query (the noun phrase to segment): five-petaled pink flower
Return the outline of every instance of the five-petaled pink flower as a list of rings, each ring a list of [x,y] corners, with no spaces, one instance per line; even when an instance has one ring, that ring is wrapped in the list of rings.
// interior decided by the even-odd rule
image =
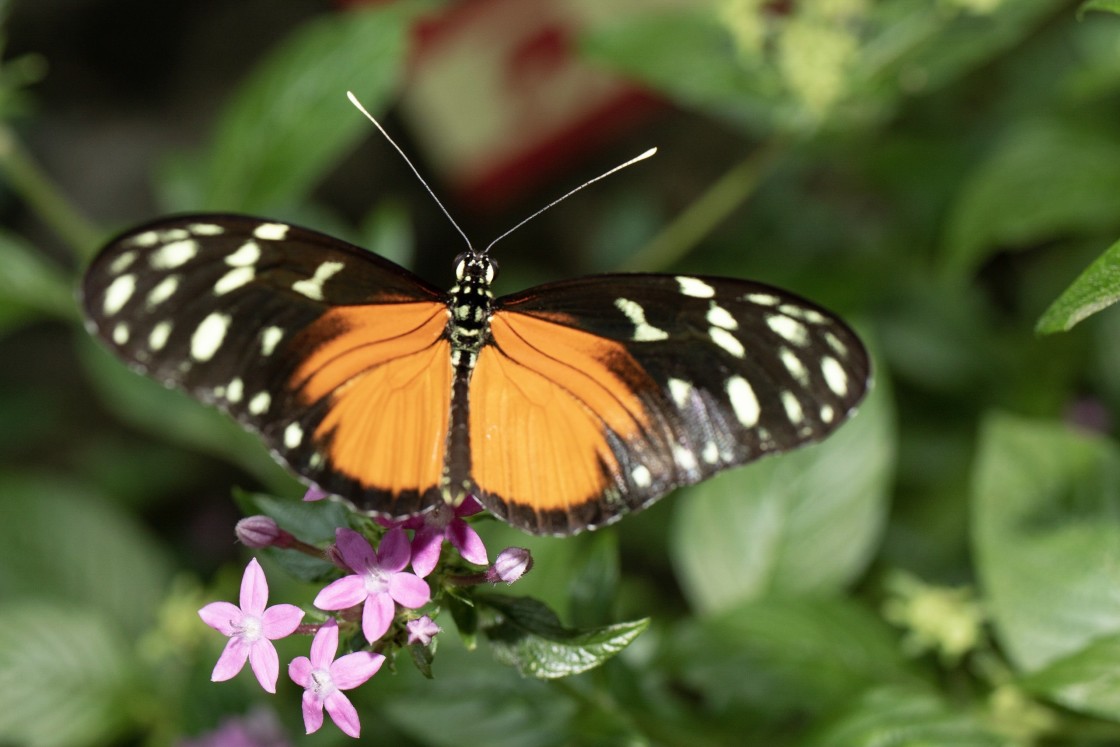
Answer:
[[[443,630],[427,615],[424,615],[419,618],[411,620],[406,623],[406,628],[408,631],[408,644],[412,645],[416,644],[428,646],[436,635]]]
[[[403,571],[410,559],[409,543],[403,529],[398,527],[385,534],[376,553],[361,534],[346,528],[336,529],[336,544],[342,560],[355,573],[332,582],[320,592],[314,601],[315,606],[324,610],[342,610],[364,603],[362,622],[363,632],[370,643],[377,641],[386,633],[395,616],[395,602],[411,610],[420,607],[430,601],[430,589],[425,581],[414,574]]]
[[[266,609],[268,589],[264,574],[257,560],[253,558],[247,566],[243,576],[240,592],[240,607],[224,601],[214,602],[203,607],[198,614],[205,623],[230,638],[218,660],[212,674],[212,681],[226,681],[241,671],[247,659],[261,686],[270,693],[275,693],[279,667],[278,655],[272,641],[292,634],[301,622],[305,612],[294,605],[280,604]]]
[[[464,559],[477,565],[487,565],[488,558],[485,546],[477,533],[463,518],[481,512],[482,507],[473,496],[468,496],[461,504],[453,509],[445,504],[440,504],[434,509],[421,516],[406,520],[400,526],[416,530],[411,544],[412,552],[412,568],[422,578],[428,576],[438,563],[444,539],[450,542],[460,553]]]
[[[360,732],[360,722],[355,708],[341,691],[352,689],[366,682],[380,669],[385,657],[368,651],[351,653],[335,660],[338,644],[338,624],[332,619],[322,625],[312,641],[309,657],[296,657],[289,666],[289,675],[294,682],[305,689],[302,701],[302,710],[307,734],[315,732],[322,726],[324,707],[338,727],[349,736],[357,738]]]

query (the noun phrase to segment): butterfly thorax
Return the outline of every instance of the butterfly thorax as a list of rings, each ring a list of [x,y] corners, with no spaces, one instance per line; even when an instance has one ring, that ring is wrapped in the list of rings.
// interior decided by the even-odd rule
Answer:
[[[471,369],[479,352],[489,336],[489,323],[494,297],[489,287],[496,274],[496,263],[484,255],[468,254],[460,256],[456,266],[456,285],[450,289],[448,303],[451,313],[451,320],[447,329],[455,362],[459,364],[463,353],[467,355],[465,362]]]

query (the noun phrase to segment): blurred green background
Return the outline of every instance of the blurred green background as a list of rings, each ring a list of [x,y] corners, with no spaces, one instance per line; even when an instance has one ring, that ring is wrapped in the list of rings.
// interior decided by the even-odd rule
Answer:
[[[208,676],[223,642],[194,613],[213,598],[233,599],[247,552],[234,543],[235,487],[296,499],[301,492],[255,441],[217,414],[126,371],[85,335],[71,292],[84,264],[112,233],[166,212],[201,209],[255,213],[310,226],[375,249],[446,288],[461,240],[396,154],[343,97],[352,89],[388,126],[474,241],[482,245],[559,194],[655,144],[660,154],[569,199],[502,241],[500,293],[567,276],[621,268],[744,276],[788,288],[838,311],[864,334],[876,357],[876,389],[857,417],[825,444],[728,473],[597,533],[564,540],[528,538],[490,521],[479,525],[490,547],[532,546],[537,566],[513,591],[545,599],[573,626],[651,616],[652,628],[607,666],[560,682],[525,680],[480,648],[466,652],[446,619],[430,682],[404,657],[354,694],[368,744],[464,745],[1120,745],[1120,458],[1113,437],[1120,398],[1120,315],[1105,310],[1066,333],[1038,336],[1034,326],[1053,301],[1120,236],[1120,15],[1057,0],[775,0],[520,2],[541,18],[558,11],[564,33],[533,41],[548,65],[598,71],[551,89],[549,75],[528,79],[531,104],[510,131],[540,137],[535,157],[495,149],[482,171],[455,147],[498,119],[515,94],[470,65],[477,52],[526,34],[508,3],[388,2],[365,6],[314,1],[15,0],[1,6],[0,120],[0,745],[346,744],[333,725],[304,738],[294,685],[266,697],[247,673],[217,685]],[[494,19],[438,76],[431,60],[451,48],[437,18],[454,28]],[[265,557],[274,601],[308,604],[315,590],[286,577]],[[610,106],[548,132],[605,87],[612,80]]]

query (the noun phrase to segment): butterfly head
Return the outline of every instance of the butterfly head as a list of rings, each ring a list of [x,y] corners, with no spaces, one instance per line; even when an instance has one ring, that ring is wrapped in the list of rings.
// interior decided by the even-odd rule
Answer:
[[[455,265],[456,281],[461,284],[488,286],[492,283],[498,273],[498,262],[487,255],[471,251],[462,253],[456,258]]]

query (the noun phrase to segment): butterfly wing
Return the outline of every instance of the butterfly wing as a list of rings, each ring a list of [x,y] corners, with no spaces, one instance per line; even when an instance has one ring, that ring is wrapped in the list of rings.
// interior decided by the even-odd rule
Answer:
[[[444,295],[402,268],[350,244],[303,228],[241,216],[195,215],[157,221],[134,229],[112,241],[93,261],[82,286],[83,303],[92,331],[133,368],[223,409],[248,428],[259,433],[281,461],[328,492],[348,496],[357,506],[396,517],[428,509],[437,502],[450,403],[451,375],[449,346],[444,336],[449,316]]]
[[[566,534],[608,523],[630,510],[646,506],[674,488],[698,482],[722,470],[821,439],[838,427],[862,399],[868,386],[870,368],[866,351],[856,335],[833,314],[792,294],[762,284],[724,278],[634,274],[595,276],[541,286],[499,300],[491,321],[489,343],[480,354],[471,382],[471,447],[475,483],[486,508],[513,524],[536,533]]]

